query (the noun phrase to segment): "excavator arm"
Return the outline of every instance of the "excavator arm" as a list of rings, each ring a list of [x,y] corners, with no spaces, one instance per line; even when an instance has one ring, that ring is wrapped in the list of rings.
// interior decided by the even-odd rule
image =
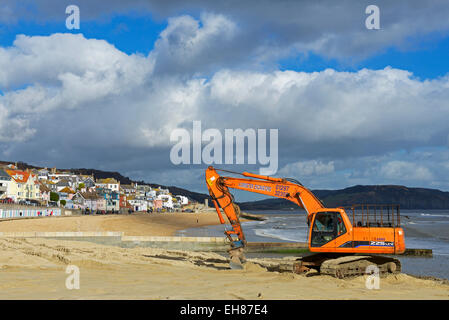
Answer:
[[[239,220],[239,211],[238,206],[234,204],[234,200],[233,195],[229,192],[229,188],[243,190],[289,200],[305,210],[307,213],[309,223],[312,214],[318,210],[324,208],[324,206],[319,199],[314,196],[312,192],[293,179],[276,178],[248,173],[235,173],[246,177],[242,178],[220,176],[216,171],[226,171],[213,168],[210,166],[206,171],[206,180],[209,192],[221,223],[224,224],[225,222],[220,209],[221,208],[232,226],[232,230],[226,230],[225,234],[231,243],[231,250],[229,251],[231,258],[231,266],[233,261],[237,267],[244,260],[243,253],[243,249],[247,243]],[[236,240],[233,236],[237,236]]]

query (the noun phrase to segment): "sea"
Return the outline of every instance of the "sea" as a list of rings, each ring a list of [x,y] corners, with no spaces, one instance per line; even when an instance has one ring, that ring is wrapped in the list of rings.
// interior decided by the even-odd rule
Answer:
[[[432,249],[433,253],[432,257],[397,256],[402,263],[402,272],[418,276],[431,276],[449,280],[449,210],[401,210],[401,227],[404,229],[406,248],[425,249]],[[263,216],[267,219],[263,221],[247,221],[241,223],[248,242],[307,242],[308,231],[305,210],[268,210],[258,211],[244,210],[246,212]],[[177,235],[190,236],[204,236],[222,237],[225,229],[232,230],[231,225],[226,224],[181,230]]]

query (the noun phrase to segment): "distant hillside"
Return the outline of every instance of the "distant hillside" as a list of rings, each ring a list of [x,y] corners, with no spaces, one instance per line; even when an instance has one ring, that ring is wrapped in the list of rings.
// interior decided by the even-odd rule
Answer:
[[[402,209],[449,209],[449,192],[444,192],[436,189],[416,188],[409,188],[404,186],[388,185],[372,185],[364,186],[359,185],[338,190],[313,190],[313,193],[328,207],[349,206],[355,204],[399,204]],[[124,176],[117,172],[105,171],[94,169],[79,168],[77,169],[57,169],[61,171],[69,171],[78,174],[93,175],[95,179],[112,177],[124,184],[129,184],[134,183],[145,184],[154,187],[160,187],[169,189],[172,194],[186,196],[192,200],[203,203],[205,198],[210,198],[208,194],[194,192],[174,186],[167,186],[139,181],[134,181],[129,178]],[[295,204],[286,200],[273,198],[264,200],[238,203],[242,210],[274,210],[295,208]],[[40,167],[29,165],[23,162],[18,162],[17,165],[21,170],[29,169],[40,169]],[[0,161],[0,164],[9,164],[13,162]],[[212,205],[210,200],[208,205]]]
[[[326,207],[349,206],[355,204],[399,204],[402,209],[449,209],[449,193],[434,189],[418,188],[410,188],[402,186],[388,185],[382,185],[364,186],[359,185],[339,190],[313,190],[313,193],[324,203]],[[270,210],[295,208],[295,204],[289,201],[282,199],[267,199],[265,200],[239,203],[241,210]]]

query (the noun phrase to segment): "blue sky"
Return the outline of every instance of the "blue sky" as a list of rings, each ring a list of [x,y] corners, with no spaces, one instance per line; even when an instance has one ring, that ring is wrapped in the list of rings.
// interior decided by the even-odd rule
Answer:
[[[241,2],[230,0],[218,3],[199,0],[188,2],[139,1],[120,2],[77,1],[81,14],[81,30],[67,30],[65,8],[69,3],[48,0],[19,3],[5,0],[0,6],[0,159],[13,161],[22,160],[36,165],[66,167],[92,167],[120,172],[133,178],[205,192],[202,179],[206,165],[175,165],[170,162],[170,133],[178,127],[191,127],[193,120],[200,120],[205,128],[262,128],[279,130],[279,165],[276,175],[292,176],[312,188],[342,188],[357,184],[397,184],[449,190],[449,129],[445,120],[449,115],[449,23],[446,18],[449,13],[449,3],[436,0],[431,3],[396,1],[379,1],[381,30],[368,30],[365,26],[367,1],[337,3],[329,0],[316,4],[312,1],[260,2]],[[229,169],[237,171],[257,171],[259,166],[232,164]]]
[[[32,21],[20,21],[16,24],[4,26],[1,33],[0,42],[0,46],[11,46],[18,34],[46,36],[56,33],[82,33],[86,38],[103,39],[114,45],[120,50],[128,54],[139,52],[146,55],[153,49],[154,44],[160,33],[167,25],[166,21],[156,22],[149,16],[142,16],[133,14],[127,15],[115,15],[101,21],[83,21],[80,29],[68,30],[65,25],[65,20],[59,21],[52,21],[44,23],[40,23]]]
[[[417,47],[408,51],[399,50],[395,48],[390,48],[371,57],[356,62],[344,61],[339,61],[335,59],[328,59],[315,54],[310,54],[305,57],[301,55],[279,61],[279,68],[282,70],[293,70],[309,72],[321,71],[327,68],[332,68],[339,71],[355,71],[363,68],[376,69],[382,69],[388,66],[395,68],[411,71],[417,77],[424,79],[431,79],[447,75],[449,68],[449,36],[436,38],[430,43],[424,39],[422,43],[416,43]]]

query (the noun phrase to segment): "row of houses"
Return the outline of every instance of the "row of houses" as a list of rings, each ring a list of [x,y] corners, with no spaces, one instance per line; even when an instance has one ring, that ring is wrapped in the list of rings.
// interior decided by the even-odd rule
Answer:
[[[16,166],[11,164],[0,169],[0,199],[18,203],[34,201],[43,205],[54,204],[67,208],[97,211],[118,211],[123,208],[134,211],[155,211],[176,209],[189,204],[188,198],[180,195],[172,195],[169,190],[160,187],[154,188],[147,185],[129,184],[122,184],[114,178],[96,179],[92,176],[88,175],[75,174],[70,172],[59,172],[54,168],[50,170],[46,168],[37,170],[18,170]]]

